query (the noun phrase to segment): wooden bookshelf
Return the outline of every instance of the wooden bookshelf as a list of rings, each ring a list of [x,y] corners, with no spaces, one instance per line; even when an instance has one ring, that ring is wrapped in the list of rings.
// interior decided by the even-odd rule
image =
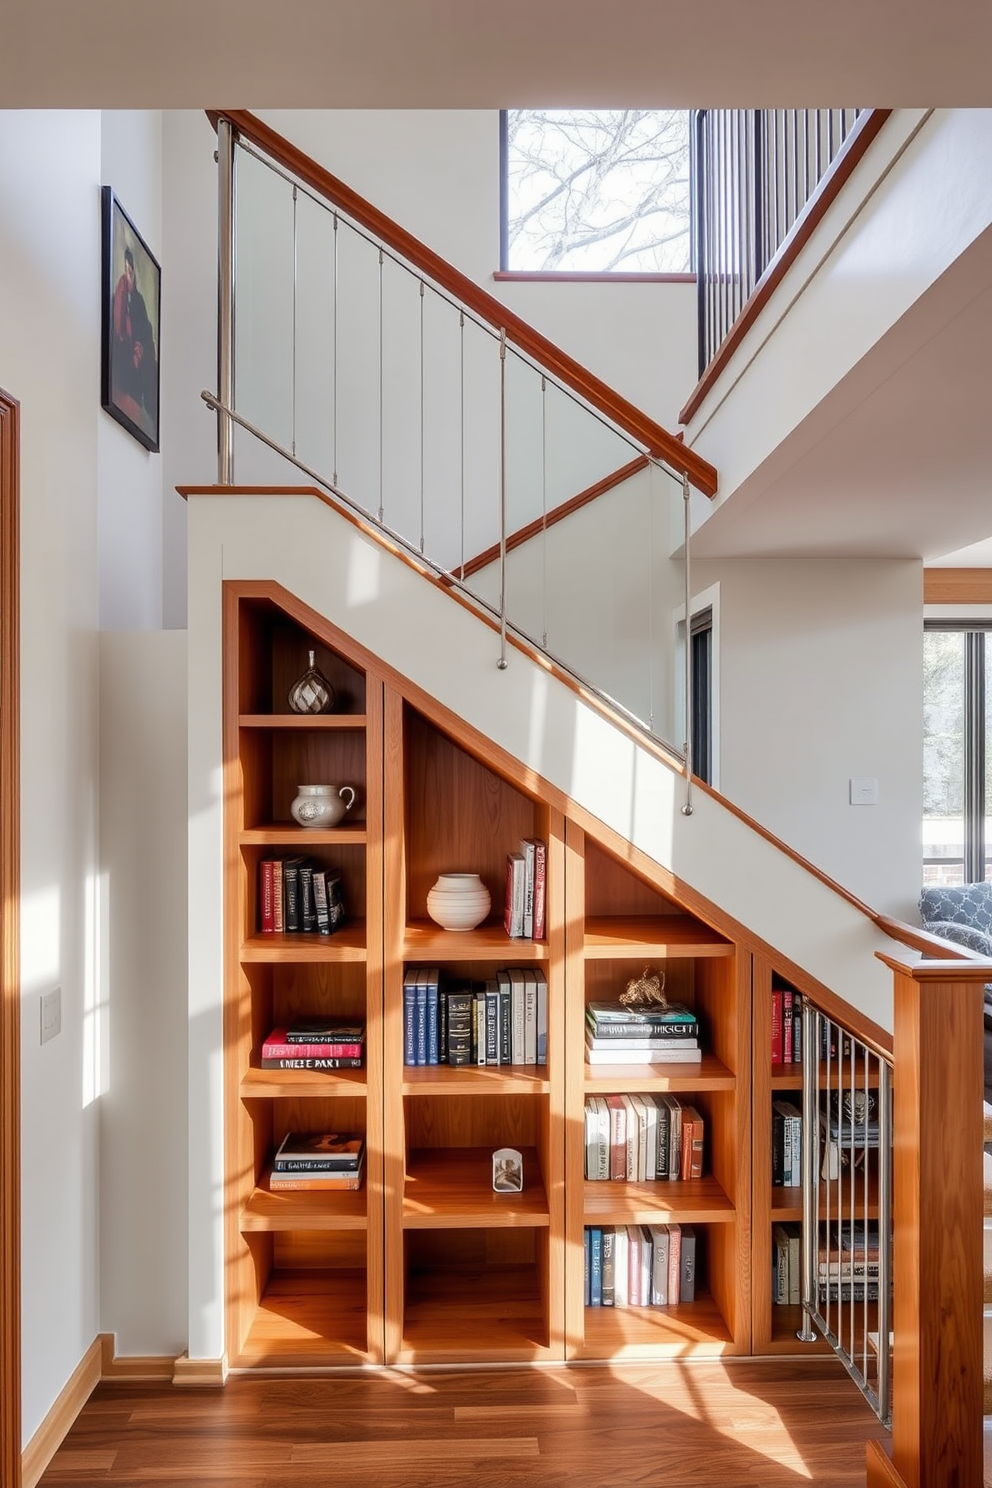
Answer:
[[[794,1209],[792,1192],[771,1193],[768,1173],[755,1174],[763,1218],[752,1220],[752,954],[685,906],[662,869],[627,857],[618,841],[278,587],[254,582],[225,585],[225,1182],[227,1352],[233,1365],[302,1368],[347,1364],[447,1364],[746,1354],[754,1347],[755,1233]],[[539,969],[548,984],[547,1064],[539,1066],[406,1066],[403,1057],[403,982],[410,966],[438,966],[443,978],[485,979],[510,966]],[[680,1092],[701,1110],[706,1124],[704,1176],[680,1182],[587,1182],[584,1173],[583,1111],[590,1095]],[[586,1226],[681,1223],[695,1225],[701,1266],[695,1301],[656,1308],[585,1308],[582,1246]],[[615,996],[648,965],[665,973],[667,995],[694,1008],[704,1053],[698,1064],[589,1066],[584,1055],[585,1004]],[[335,936],[261,932],[258,865],[268,856],[303,854],[341,870],[349,917]],[[273,1151],[287,1130],[361,1130],[367,1141],[364,1187],[355,1193],[268,1189]],[[261,1070],[258,1051],[268,1031],[292,1017],[331,1014],[366,1023],[365,1067],[324,1072]],[[506,855],[528,836],[547,843],[546,939],[509,940],[502,923]],[[492,912],[473,932],[445,932],[426,915],[426,895],[441,872],[477,871],[491,892]],[[306,831],[290,820],[289,805],[299,783],[354,784],[357,806],[335,830]],[[291,714],[284,700],[312,648],[337,694],[335,713],[314,717]],[[493,1193],[491,1157],[500,1145],[523,1151],[525,1189],[517,1194]],[[772,1089],[795,1090],[798,1071],[765,1072],[757,1108]]]

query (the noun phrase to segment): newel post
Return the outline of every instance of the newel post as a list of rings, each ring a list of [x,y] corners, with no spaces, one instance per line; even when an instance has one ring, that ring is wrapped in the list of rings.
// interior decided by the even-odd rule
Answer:
[[[913,951],[879,955],[894,971],[893,1156],[893,1331],[892,1466],[907,1488],[968,1488],[982,1482],[983,1335],[982,1322],[983,1272],[983,982],[992,980],[992,961],[920,960]],[[869,1483],[883,1479],[874,1477],[869,1453]]]

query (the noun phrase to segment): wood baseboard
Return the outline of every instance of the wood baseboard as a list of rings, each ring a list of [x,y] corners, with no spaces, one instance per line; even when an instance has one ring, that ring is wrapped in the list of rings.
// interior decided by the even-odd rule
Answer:
[[[866,1488],[908,1488],[904,1480],[894,1466],[884,1443],[876,1439],[866,1442]]]
[[[23,1450],[21,1461],[21,1488],[35,1488],[93,1390],[100,1380],[102,1369],[103,1336],[98,1336],[85,1354],[30,1441]]]
[[[116,1335],[103,1333],[100,1337],[101,1347],[101,1379],[110,1381],[133,1380],[147,1380],[172,1381],[175,1362],[174,1356],[118,1356],[116,1352]]]
[[[191,1359],[185,1352],[175,1360],[172,1375],[173,1386],[222,1388],[227,1380],[228,1368],[226,1356],[216,1359]]]

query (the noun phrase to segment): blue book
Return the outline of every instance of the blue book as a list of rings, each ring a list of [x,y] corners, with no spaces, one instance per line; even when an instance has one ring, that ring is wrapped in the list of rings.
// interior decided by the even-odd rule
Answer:
[[[416,973],[415,1026],[415,1065],[422,1066],[428,1064],[427,1001],[427,970],[421,967]]]
[[[594,1226],[590,1231],[590,1306],[602,1306],[602,1229]]]
[[[430,1065],[440,1064],[439,976],[439,968],[429,968],[424,974],[426,981],[426,1024],[427,1052],[426,1063]]]
[[[412,1065],[416,1063],[415,1022],[416,1018],[416,970],[408,967],[404,973],[403,994],[404,1065]]]

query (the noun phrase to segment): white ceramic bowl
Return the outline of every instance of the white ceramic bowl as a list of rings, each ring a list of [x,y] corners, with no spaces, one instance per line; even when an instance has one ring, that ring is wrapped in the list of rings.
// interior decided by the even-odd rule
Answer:
[[[444,929],[451,931],[468,931],[477,927],[488,915],[491,905],[491,896],[478,873],[442,873],[427,895],[427,911],[431,918]]]

